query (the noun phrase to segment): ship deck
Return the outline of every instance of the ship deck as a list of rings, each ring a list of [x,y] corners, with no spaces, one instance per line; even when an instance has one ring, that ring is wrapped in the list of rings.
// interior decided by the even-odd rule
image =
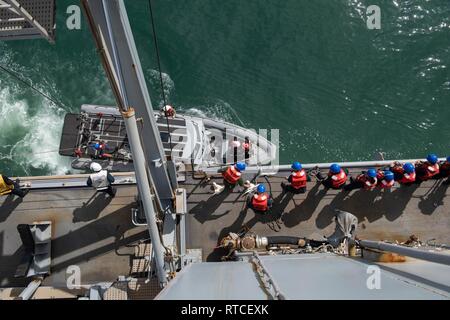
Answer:
[[[437,179],[408,187],[394,188],[391,192],[355,190],[350,192],[326,190],[316,181],[308,182],[308,192],[304,194],[282,194],[280,184],[285,174],[268,177],[267,181],[260,177],[257,182],[265,182],[275,199],[271,213],[263,215],[245,209],[245,198],[241,195],[242,187],[213,196],[211,189],[211,181],[221,182],[220,177],[212,177],[210,182],[203,179],[195,179],[188,174],[185,182],[179,186],[186,188],[189,212],[186,217],[187,248],[202,249],[204,261],[219,261],[224,252],[215,248],[220,240],[230,232],[239,232],[245,226],[260,236],[281,235],[291,235],[319,239],[333,234],[335,226],[333,220],[335,208],[351,212],[359,219],[357,234],[361,239],[406,241],[410,235],[416,235],[423,241],[435,239],[436,243],[450,243],[450,206],[449,187]],[[82,284],[115,281],[119,275],[127,276],[130,272],[134,244],[149,237],[146,228],[132,225],[130,211],[135,205],[136,187],[132,185],[118,186],[117,196],[112,200],[87,188],[76,188],[33,190],[23,199],[8,197],[0,197],[0,287],[24,287],[30,280],[13,278],[22,254],[22,244],[16,228],[18,224],[40,221],[53,221],[51,275],[44,280],[44,285],[55,287],[64,287],[70,274],[66,273],[68,267],[74,265],[80,267]]]
[[[115,281],[119,275],[128,275],[130,271],[130,260],[135,251],[132,245],[143,239],[148,239],[148,233],[146,228],[134,226],[130,219],[130,209],[135,206],[136,187],[132,186],[120,186],[118,190],[116,197],[112,200],[103,194],[96,194],[92,189],[82,188],[76,188],[41,190],[31,190],[23,200],[16,197],[0,197],[0,287],[22,287],[27,285],[29,280],[22,278],[14,278],[14,274],[21,260],[23,253],[22,243],[16,227],[20,224],[30,224],[40,221],[52,221],[52,254],[51,275],[45,278],[43,285],[54,287],[65,287],[67,279],[73,271],[66,273],[68,266],[76,266],[80,267],[81,284]]]
[[[240,232],[244,226],[260,236],[285,235],[311,238],[319,240],[331,235],[335,230],[334,216],[336,208],[355,214],[359,222],[356,234],[361,238],[376,240],[406,241],[411,235],[417,235],[421,241],[435,239],[436,243],[450,243],[450,188],[440,180],[431,180],[418,185],[398,187],[389,191],[373,190],[375,191],[355,190],[349,192],[337,190],[327,190],[317,181],[308,182],[306,194],[282,193],[281,184],[288,173],[280,173],[267,179],[259,178],[257,182],[266,184],[266,189],[272,193],[274,203],[270,213],[263,215],[246,208],[245,199],[242,195],[243,187],[236,187],[233,191],[226,190],[218,195],[213,195],[211,189],[212,180],[222,185],[221,177],[212,178],[210,182],[188,178],[183,186],[187,189],[189,215],[187,221],[187,248],[203,248],[203,259],[207,261],[218,261],[225,252],[220,249],[214,250],[220,240],[230,232]],[[250,180],[254,177],[250,174],[243,178]]]

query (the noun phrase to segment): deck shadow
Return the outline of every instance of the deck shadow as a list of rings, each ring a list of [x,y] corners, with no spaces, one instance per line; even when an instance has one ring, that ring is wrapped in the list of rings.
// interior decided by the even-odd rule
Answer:
[[[426,194],[426,195],[421,197],[418,206],[422,213],[426,215],[432,215],[436,209],[440,206],[444,204],[444,199],[446,196],[447,188],[450,186],[442,180],[438,180]]]
[[[391,192],[384,192],[381,200],[376,203],[376,207],[380,210],[388,221],[393,221],[400,217],[403,213],[407,205],[411,199],[414,193],[420,185],[415,184],[408,186],[401,186],[393,191]]]
[[[78,208],[73,211],[73,223],[81,222],[85,222],[93,220],[99,217],[100,213],[109,205],[113,198],[109,196],[105,193],[101,192],[102,193],[94,193],[90,199],[87,202],[83,203],[82,207]]]
[[[335,209],[339,209],[344,211],[348,211],[357,217],[359,222],[363,221],[366,217],[369,222],[375,221],[383,217],[383,212],[374,206],[377,197],[381,195],[381,191],[379,189],[370,191],[360,189],[352,193],[349,191],[342,191],[336,195],[330,203],[322,208],[316,219],[316,225],[319,229],[323,229],[329,226],[333,221],[335,214]]]
[[[226,187],[220,194],[216,195],[211,194],[211,196],[206,200],[201,201],[191,209],[189,211],[193,216],[196,220],[203,224],[207,221],[217,219],[229,213],[230,210],[228,210],[222,214],[214,215],[214,213],[223,203],[226,198],[231,194],[232,194],[233,190]]]
[[[319,190],[319,189],[322,184],[318,182],[309,190],[306,197],[300,204],[295,206],[293,209],[283,215],[282,220],[284,224],[287,228],[292,228],[296,226],[301,222],[309,220],[313,214],[319,204],[327,193],[327,189],[323,188]]]

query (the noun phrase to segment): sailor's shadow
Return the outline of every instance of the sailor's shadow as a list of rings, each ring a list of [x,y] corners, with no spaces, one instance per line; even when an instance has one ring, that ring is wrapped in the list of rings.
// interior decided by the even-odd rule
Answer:
[[[201,201],[191,209],[189,211],[194,217],[198,221],[203,224],[204,222],[217,219],[229,213],[230,209],[222,213],[214,214],[217,209],[222,205],[227,197],[233,193],[233,190],[229,188],[225,188],[220,194],[216,195],[211,194],[210,198],[207,201],[203,200]]]
[[[319,189],[322,184],[318,182],[309,190],[305,199],[301,203],[297,205],[291,210],[283,215],[282,219],[285,226],[289,228],[293,228],[294,227],[303,221],[306,221],[310,219],[320,202],[327,193],[326,189]]]
[[[413,194],[417,189],[420,185],[415,184],[408,186],[401,186],[397,188],[391,192],[385,190],[380,200],[375,204],[374,208],[381,211],[380,212],[384,215],[387,220],[392,221],[396,220],[398,218],[403,214],[406,207],[413,195]]]
[[[437,180],[435,184],[431,188],[425,195],[421,197],[418,206],[422,213],[426,215],[432,215],[436,209],[444,204],[444,198],[446,197],[446,193],[449,186],[449,184],[441,180]]]
[[[335,196],[330,203],[322,208],[316,219],[316,225],[319,229],[323,229],[330,225],[333,221],[333,217],[335,216],[335,209],[338,209],[350,212],[357,217],[360,222],[366,219],[370,222],[380,219],[383,215],[382,210],[374,205],[377,199],[381,194],[381,190],[378,189],[370,191],[361,189],[353,193],[343,190]]]
[[[3,203],[0,207],[0,223],[6,221],[10,214],[23,202],[23,198],[17,197],[11,194],[10,193],[5,199]]]
[[[101,212],[109,205],[113,198],[109,196],[103,192],[93,193],[92,197],[86,202],[82,204],[83,206],[74,210],[73,213],[73,223],[80,222],[85,222],[93,220],[98,218]]]

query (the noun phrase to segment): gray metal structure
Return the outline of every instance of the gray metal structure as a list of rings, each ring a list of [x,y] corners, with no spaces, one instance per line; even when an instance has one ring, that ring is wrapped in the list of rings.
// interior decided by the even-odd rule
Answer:
[[[155,121],[151,103],[131,30],[123,1],[119,0],[104,1],[100,0],[84,0],[82,3],[97,46],[101,53],[102,62],[108,76],[120,110],[124,118],[127,134],[134,159],[134,165],[139,192],[142,202],[153,247],[158,277],[161,284],[167,283],[164,258],[164,251],[156,221],[156,211],[153,203],[152,190],[161,205],[160,211],[171,213],[173,193],[171,182],[166,168],[164,152]],[[142,130],[138,129],[136,117],[142,118]]]
[[[15,0],[0,0],[0,40],[9,40],[24,39],[43,38],[49,41],[50,43],[54,43],[56,22],[55,19],[55,0],[23,0],[19,1]]]

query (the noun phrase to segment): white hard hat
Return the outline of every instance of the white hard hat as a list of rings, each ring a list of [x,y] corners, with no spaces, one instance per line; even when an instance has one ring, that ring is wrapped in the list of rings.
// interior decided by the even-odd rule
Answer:
[[[91,171],[98,172],[102,170],[102,166],[99,164],[95,162],[92,162],[90,166]]]
[[[164,111],[169,111],[170,110],[174,108],[170,105],[165,105],[164,107]]]

